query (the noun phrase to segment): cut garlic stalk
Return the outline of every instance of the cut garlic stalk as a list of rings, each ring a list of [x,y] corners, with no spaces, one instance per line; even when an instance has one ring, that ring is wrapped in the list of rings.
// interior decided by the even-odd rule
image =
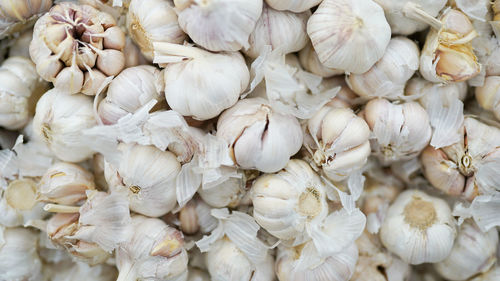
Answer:
[[[298,13],[306,11],[315,6],[319,4],[322,0],[265,0],[266,3],[273,8],[277,10],[288,10],[293,12]]]
[[[21,226],[27,223],[28,221],[33,220],[43,219],[46,215],[42,208],[44,203],[38,203],[36,199],[36,183],[32,180],[28,178],[18,179],[9,182],[5,189],[0,189],[0,212],[3,216],[0,216],[0,226],[12,227]]]
[[[32,27],[37,18],[48,10],[52,5],[52,0],[18,0],[14,1],[0,1],[0,39]]]

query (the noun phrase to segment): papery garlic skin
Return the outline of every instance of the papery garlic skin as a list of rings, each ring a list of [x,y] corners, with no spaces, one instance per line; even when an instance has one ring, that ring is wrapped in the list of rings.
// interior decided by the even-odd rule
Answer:
[[[492,229],[484,233],[478,227],[473,221],[467,219],[460,227],[458,231],[458,235],[450,254],[446,259],[434,265],[439,274],[449,280],[465,280],[479,273],[485,273],[495,264],[496,258],[496,254],[498,243],[498,234],[496,230]]]
[[[38,187],[39,188],[38,195],[39,200],[68,205],[75,204],[87,198],[85,191],[95,189],[94,177],[90,172],[75,164],[59,162],[49,168],[40,180]]]
[[[191,0],[175,0],[174,3],[178,11],[178,20],[181,27],[195,43],[210,51],[237,51],[243,48],[249,48],[248,39],[250,34],[254,29],[257,21],[261,15],[263,3],[263,0],[213,0],[200,2]]]
[[[40,81],[40,78],[36,72],[35,66],[28,58],[20,57],[10,57],[4,61],[0,67],[0,126],[12,130],[20,129],[28,123],[30,116],[34,110],[34,105],[42,92],[46,88],[44,83]]]
[[[481,107],[488,111],[491,111],[496,118],[500,121],[500,76],[489,76],[485,78],[484,85],[481,87],[475,87],[475,96],[478,103]]]
[[[315,50],[321,62],[327,67],[344,70],[348,72],[359,74],[368,71],[383,55],[391,37],[391,30],[385,18],[383,9],[377,4],[370,0],[324,0],[310,18],[307,25],[307,32],[311,40]]]
[[[323,65],[319,59],[318,55],[315,51],[311,43],[308,43],[305,47],[300,50],[299,54],[299,58],[301,66],[308,71],[322,77],[329,77],[344,74],[344,71],[327,67]]]
[[[415,157],[426,147],[430,140],[432,131],[426,111],[417,102],[409,102],[401,104],[391,103],[384,99],[374,99],[367,103],[363,113],[364,118],[376,138],[372,141],[372,149],[383,163],[389,163],[400,160],[407,160]]]
[[[416,4],[420,10],[432,17],[436,17],[442,8],[446,5],[447,1],[445,0],[373,0],[377,3],[384,9],[387,20],[391,28],[392,33],[395,34],[408,35],[425,29],[428,25],[427,23],[413,19],[405,14],[405,6],[409,2]]]
[[[24,280],[33,281],[42,280],[42,263],[37,252],[37,234],[29,229],[23,228],[4,228],[0,226],[0,280]]]
[[[334,281],[345,281],[349,280],[354,272],[356,263],[358,259],[358,250],[354,242],[341,252],[325,258],[321,258],[315,250],[311,242],[293,247],[279,246],[275,266],[277,276],[279,281],[321,281],[325,280]]]
[[[291,12],[275,10],[264,4],[262,11],[262,14],[258,20],[254,29],[249,38],[249,48],[242,50],[246,55],[252,58],[256,58],[266,50],[266,46],[270,45],[273,50],[277,48],[284,54],[292,53],[300,50],[307,44],[308,40],[306,29],[307,21],[311,14],[309,11],[303,13],[297,14]]]
[[[277,10],[288,10],[293,12],[298,13],[306,11],[315,6],[319,4],[322,0],[265,0],[266,3],[273,8]]]
[[[177,21],[177,15],[171,2],[166,0],[150,0],[146,1],[136,0],[132,0],[130,3],[127,16],[127,26],[130,36],[139,47],[142,53],[149,61],[153,61],[153,42],[158,42],[181,43],[186,39],[186,35],[181,29]]]
[[[87,146],[81,134],[82,130],[89,128],[97,124],[94,115],[92,100],[90,97],[79,94],[75,95],[70,95],[57,89],[53,89],[46,92],[40,99],[37,104],[36,111],[33,121],[33,128],[35,135],[46,143],[50,149],[59,159],[69,162],[79,162],[89,158],[93,155],[93,150]]]
[[[164,98],[162,90],[163,88],[162,76],[159,70],[153,66],[145,65],[126,68],[116,77],[110,82],[107,92],[107,96],[99,103],[98,112],[99,116],[104,124],[115,124],[122,117],[129,113],[133,113],[150,101],[154,99],[160,101]]]
[[[32,27],[33,23],[39,16],[47,11],[52,5],[52,0],[19,0],[15,1],[0,1],[0,39]]]
[[[188,256],[183,244],[184,240],[181,232],[159,220],[155,218],[149,218],[138,215],[132,217],[132,224],[131,226],[134,231],[130,231],[127,240],[120,245],[116,250],[116,263],[120,273],[117,280],[122,281],[149,280],[163,280],[168,281],[179,280],[186,280],[187,276],[187,270]]]
[[[384,54],[380,60],[369,70],[362,74],[353,74],[349,75],[347,81],[351,89],[360,96],[365,97],[384,97],[390,99],[396,99],[403,96],[406,83],[413,75],[418,68],[419,64],[419,49],[416,43],[405,37],[393,37],[390,41]]]
[[[449,97],[451,99],[456,99],[464,101],[467,95],[468,87],[466,82],[460,82],[445,84],[439,84],[431,82],[419,77],[415,77],[409,80],[405,88],[405,95],[419,97],[418,100],[422,106],[426,106],[431,100],[432,95],[440,95]]]
[[[275,112],[268,104],[266,100],[258,98],[240,100],[236,105],[222,113],[218,120],[216,136],[226,141],[229,146],[230,152],[235,165],[244,169],[256,169],[263,172],[275,172],[284,167],[292,155],[298,152],[302,144],[303,135],[299,124],[296,118],[290,115],[286,115]]]
[[[93,79],[93,72],[107,77],[117,75],[124,67],[125,59],[122,51],[125,45],[125,36],[123,32],[117,25],[112,16],[87,5],[79,5],[69,2],[63,2],[52,7],[50,11],[40,18],[36,23],[34,28],[33,39],[30,45],[30,57],[36,65],[37,72],[45,80],[54,83],[55,87],[70,94],[78,93],[83,88],[86,72]]]
[[[411,264],[419,264],[427,262],[438,262],[444,260],[450,253],[452,249],[454,240],[457,234],[454,219],[451,215],[451,211],[448,205],[444,200],[434,197],[432,197],[421,191],[415,190],[407,190],[399,195],[394,202],[389,208],[385,219],[380,230],[381,241],[388,250],[396,254],[404,261]]]
[[[328,106],[323,106],[308,122],[308,131],[320,147],[313,149],[314,154],[313,157],[314,161],[331,180],[338,181],[345,179],[352,172],[360,169],[366,163],[367,159],[371,152],[369,140],[370,130],[365,121],[361,118],[355,115],[351,109],[345,108],[336,108]]]

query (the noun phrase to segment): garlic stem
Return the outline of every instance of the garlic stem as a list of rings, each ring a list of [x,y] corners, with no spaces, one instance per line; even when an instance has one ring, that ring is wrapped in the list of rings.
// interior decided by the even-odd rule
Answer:
[[[164,55],[178,56],[183,57],[195,59],[196,58],[200,58],[205,56],[207,52],[195,47],[187,46],[182,45],[163,42],[153,42],[153,46],[155,54]]]
[[[428,24],[433,28],[437,30],[441,29],[443,24],[440,21],[426,13],[425,11],[421,9],[419,5],[412,2],[407,2],[409,3],[406,3],[402,10],[404,15],[407,17],[415,20],[421,22]]]
[[[80,207],[74,206],[63,205],[55,204],[46,204],[43,209],[48,212],[63,213],[79,213]]]

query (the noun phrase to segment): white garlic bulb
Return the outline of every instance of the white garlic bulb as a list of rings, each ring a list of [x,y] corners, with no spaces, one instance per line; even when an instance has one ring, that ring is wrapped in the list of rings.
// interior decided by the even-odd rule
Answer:
[[[303,13],[297,14],[285,11],[277,11],[264,4],[261,15],[257,22],[255,27],[249,38],[249,48],[242,50],[246,55],[252,58],[256,58],[266,50],[266,46],[270,45],[274,51],[277,47],[284,54],[292,53],[300,50],[307,44],[308,40],[306,29],[306,23],[311,14],[309,11]]]
[[[24,280],[33,281],[42,280],[42,263],[37,252],[37,242],[38,238],[37,234],[29,229],[23,228],[5,228],[0,225],[0,280]]]
[[[265,0],[266,3],[273,8],[277,10],[288,10],[293,12],[298,13],[306,11],[315,6],[319,4],[322,0]]]
[[[427,35],[420,59],[420,74],[427,80],[433,82],[458,82],[467,80],[479,74],[481,68],[470,41],[478,35],[469,19],[464,13],[453,9],[447,9],[440,17],[440,29],[432,28]]]
[[[417,102],[408,102],[401,104],[392,103],[384,99],[374,99],[367,103],[363,113],[364,118],[376,138],[372,141],[372,149],[380,160],[384,163],[389,163],[400,160],[407,160],[415,157],[426,147],[430,140],[432,131],[426,111]]]
[[[99,116],[104,124],[114,124],[122,117],[129,113],[133,113],[150,101],[154,99],[160,101],[164,98],[162,90],[163,90],[162,76],[159,70],[153,66],[145,65],[126,68],[115,78],[110,82],[107,92],[107,96],[99,103],[98,112]]]
[[[262,12],[263,0],[211,0],[207,1],[187,0],[174,0],[174,4],[178,11],[178,20],[181,27],[195,43],[210,51],[239,51],[242,47],[249,48],[248,39],[250,34],[254,29],[257,21]]]
[[[268,104],[266,100],[259,98],[253,98],[251,99],[243,99],[231,108],[222,113],[218,120],[217,127],[217,136],[223,140],[228,144],[234,164],[244,169],[256,169],[263,172],[275,172],[284,167],[292,155],[298,152],[302,144],[303,135],[299,124],[296,118],[290,115],[285,115],[275,112]]]
[[[314,74],[318,75],[322,77],[329,77],[344,74],[344,70],[340,70],[332,68],[329,68],[323,65],[319,59],[318,55],[314,49],[310,41],[305,47],[300,50],[299,54],[299,58],[301,66],[306,70]]]
[[[22,57],[10,57],[4,61],[0,67],[0,126],[12,130],[23,128],[28,123],[30,116],[34,110],[34,105],[39,97],[46,88],[46,85],[40,81],[40,78],[36,72],[34,64],[29,59]]]
[[[29,51],[29,46],[31,42],[33,35],[33,30],[29,29],[20,34],[17,38],[13,39],[13,41],[9,48],[8,57],[20,56],[28,58],[30,58]]]
[[[307,25],[307,32],[309,36],[321,62],[327,67],[344,70],[348,72],[359,74],[368,71],[383,55],[391,37],[391,31],[389,25],[386,20],[383,9],[377,4],[371,0],[324,0],[310,18]]]
[[[91,79],[117,75],[124,67],[125,59],[122,51],[125,45],[125,35],[112,16],[87,5],[80,5],[69,2],[64,2],[54,6],[43,16],[37,21],[34,28],[33,39],[30,45],[30,56],[35,64],[38,74],[44,79],[53,83],[55,87],[71,94],[80,92],[84,84],[85,73],[89,73]]]
[[[279,246],[278,249],[276,264],[276,271],[279,281],[321,281],[325,280],[334,281],[346,281],[350,279],[354,272],[358,256],[358,250],[354,242],[341,252],[324,258],[319,255],[311,242],[307,243],[293,247]]]
[[[211,206],[218,208],[227,207],[234,207],[238,206],[242,198],[245,194],[245,181],[243,173],[238,172],[238,173],[217,184],[209,186],[202,186],[198,191],[198,193],[203,200],[204,201]]]
[[[408,35],[425,29],[428,25],[425,21],[418,20],[412,17],[415,13],[424,14],[428,15],[430,17],[436,17],[442,8],[446,5],[447,1],[445,0],[373,0],[377,3],[384,9],[387,20],[391,28],[392,33],[395,34]],[[419,9],[417,10],[405,9],[405,6],[409,5],[413,4]]]
[[[313,160],[331,180],[338,181],[342,180],[349,176],[352,172],[358,170],[365,164],[367,159],[371,152],[369,140],[370,130],[365,121],[361,118],[355,115],[351,109],[345,108],[336,108],[328,106],[323,106],[312,118],[308,120],[308,130],[318,147],[314,148]]]
[[[143,55],[149,60],[153,61],[153,43],[157,42],[182,43],[186,38],[177,21],[177,15],[171,2],[166,0],[150,0],[146,1],[136,0],[132,0],[130,3],[127,16],[127,28],[130,36],[139,47]]]
[[[144,217],[137,215],[132,217],[132,221],[131,226],[134,231],[129,231],[127,240],[120,245],[116,250],[116,263],[119,270],[119,275],[117,281],[154,280],[163,280],[167,281],[182,280],[186,280],[187,276],[187,270],[188,256],[184,246],[184,240],[181,232],[166,224],[160,219]]]
[[[0,217],[0,226],[12,227],[21,226],[27,223],[28,221],[42,219],[46,216],[46,212],[43,211],[43,203],[37,202],[36,193],[37,189],[36,184],[33,180],[27,178],[17,179],[9,182],[5,189],[0,189],[0,213],[2,214]]]
[[[86,199],[86,191],[95,189],[94,177],[90,172],[75,164],[60,162],[51,166],[42,177],[38,185],[38,200],[52,202],[62,204],[75,204]]]
[[[87,146],[85,141],[81,136],[83,130],[96,125],[91,98],[81,94],[73,95],[69,95],[56,89],[53,89],[46,92],[40,99],[37,104],[36,111],[33,121],[33,128],[35,135],[46,143],[52,152],[61,160],[71,162],[79,162],[91,157],[93,153],[92,149]]]
[[[485,78],[484,85],[480,87],[475,87],[475,96],[478,103],[482,108],[488,111],[491,111],[496,118],[500,120],[500,76],[489,76]]]
[[[19,0],[15,1],[0,1],[0,39],[24,30],[31,27],[36,19],[42,14],[46,12],[52,5],[52,0]]]
[[[496,254],[498,243],[498,234],[496,230],[492,229],[487,232],[482,232],[474,222],[470,220],[466,220],[460,227],[458,231],[458,235],[450,254],[446,259],[434,265],[439,274],[449,280],[465,280],[479,273],[485,273],[495,264],[496,258]]]
[[[120,144],[118,148],[122,153],[119,167],[113,167],[107,163],[105,165],[105,176],[108,184],[112,192],[117,192],[125,194],[128,198],[131,210],[148,216],[157,217],[165,214],[173,209],[176,203],[176,178],[182,168],[175,155],[169,151],[163,151],[153,146],[148,146],[129,144]]]
[[[430,196],[423,192],[418,190],[407,190],[399,195],[394,202],[389,208],[385,219],[380,230],[381,241],[388,250],[399,256],[402,260],[411,264],[419,264],[427,262],[435,263],[444,260],[451,252],[456,235],[455,222],[448,205],[444,200]]]
[[[241,93],[247,88],[250,77],[249,71],[243,57],[239,52],[217,53],[211,53],[199,48],[165,43],[155,43],[155,62],[162,63],[164,58],[169,62],[171,57],[175,57],[177,62],[167,64],[164,69],[165,95],[167,102],[172,109],[185,116],[190,116],[198,120],[206,120],[217,116],[225,109],[230,107],[236,103]]]
[[[413,75],[418,68],[419,64],[419,49],[416,43],[405,37],[393,37],[390,41],[384,54],[380,60],[369,70],[362,74],[353,74],[349,75],[347,80],[350,87],[354,92],[360,96],[367,97],[384,97],[390,99],[396,99],[403,96],[406,83]]]

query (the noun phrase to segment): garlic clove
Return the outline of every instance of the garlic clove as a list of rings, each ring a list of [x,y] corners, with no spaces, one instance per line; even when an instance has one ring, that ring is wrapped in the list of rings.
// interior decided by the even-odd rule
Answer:
[[[198,216],[196,210],[196,206],[194,202],[190,201],[180,210],[179,214],[180,226],[183,233],[189,234],[193,234],[199,231]]]
[[[95,68],[94,68],[90,71],[86,72],[85,71],[83,84],[81,89],[81,93],[92,96],[99,92],[103,86],[105,86],[109,78],[103,73]]]
[[[113,26],[109,28],[104,32],[103,45],[103,47],[108,49],[123,50],[125,46],[126,42],[125,41],[125,35],[118,26]]]
[[[84,75],[82,71],[75,66],[73,63],[71,67],[67,67],[63,69],[59,72],[55,78],[54,86],[57,88],[72,94],[79,93],[82,88],[84,80]]]
[[[98,69],[108,76],[112,76],[116,75],[124,68],[125,64],[125,58],[123,52],[117,50],[111,49],[102,50],[97,59],[97,64]]]

